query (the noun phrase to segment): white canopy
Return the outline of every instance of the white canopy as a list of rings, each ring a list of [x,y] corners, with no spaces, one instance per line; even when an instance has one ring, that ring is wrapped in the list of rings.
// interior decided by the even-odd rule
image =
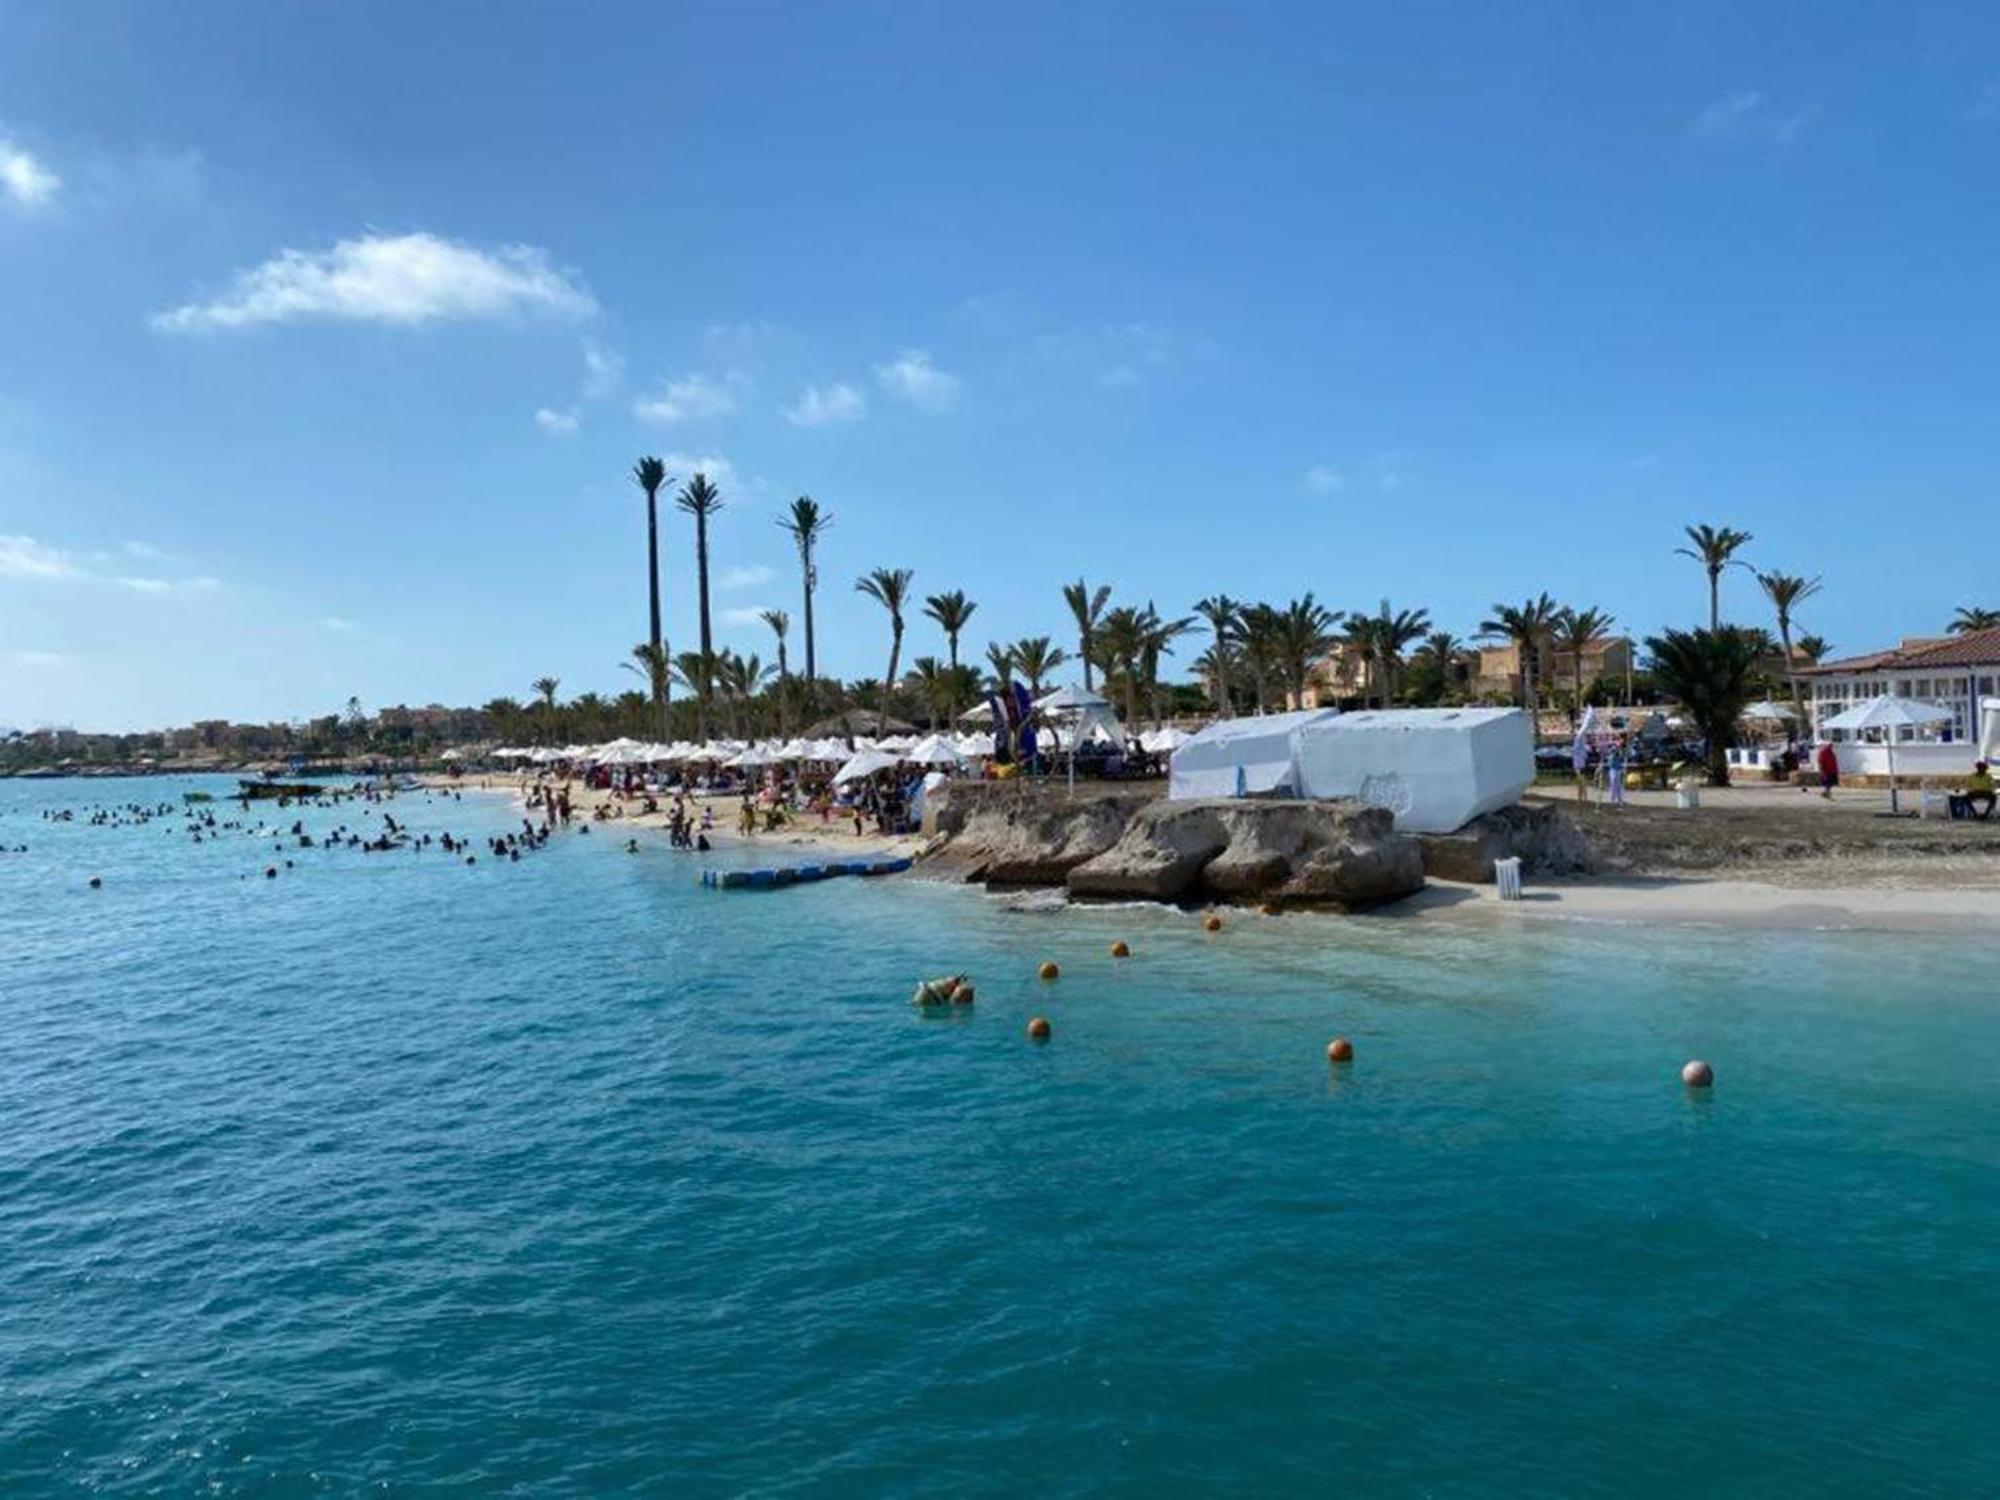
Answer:
[[[1749,705],[1739,715],[1741,719],[1772,721],[1791,721],[1797,716],[1794,709],[1765,698]]]
[[[1991,760],[2000,759],[2000,702],[1989,701],[1984,705],[1980,738],[1980,752],[1982,757]]]
[[[852,780],[866,778],[884,770],[894,769],[899,763],[898,756],[894,752],[872,749],[859,752],[840,767],[833,777],[834,784],[839,785]]]
[[[1895,751],[1898,729],[1929,726],[1951,721],[1953,713],[1934,704],[1887,695],[1855,704],[1843,712],[1820,722],[1820,731],[1839,730],[1855,733],[1876,729],[1885,731],[1891,814],[1899,811],[1898,787],[1895,768]]]
[[[771,764],[773,757],[752,746],[727,759],[722,763],[725,768],[752,769]]]
[[[936,767],[957,767],[963,765],[964,758],[950,739],[940,734],[933,734],[919,741],[901,756],[903,762]]]
[[[1169,753],[1179,748],[1193,738],[1193,733],[1171,725],[1167,725],[1140,735],[1139,742],[1141,748],[1152,753]]]
[[[1110,709],[1110,701],[1092,690],[1069,685],[1053,690],[1034,704],[1034,710],[1038,713],[1060,713],[1091,709]]]
[[[440,759],[444,761],[457,761],[464,758],[464,753],[457,748],[449,749],[442,753]]]

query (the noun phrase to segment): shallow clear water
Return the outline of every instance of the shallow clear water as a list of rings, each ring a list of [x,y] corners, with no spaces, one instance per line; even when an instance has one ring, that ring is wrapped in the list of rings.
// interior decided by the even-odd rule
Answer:
[[[187,841],[177,817],[125,829],[43,823],[41,807],[177,800],[188,781],[0,783],[0,896],[0,1489],[345,1493],[367,1486],[557,1493],[1073,1493],[1300,1488],[1420,1494],[1971,1493],[1988,1489],[2000,1386],[2000,1031],[1992,941],[1241,915],[1211,938],[1187,915],[1153,909],[1027,910],[963,889],[855,879],[772,893],[700,891],[696,858],[574,833],[516,865],[429,854],[289,850],[297,867],[268,882],[269,840]],[[395,804],[414,827],[478,834],[518,818],[503,800]],[[906,1003],[916,977],[957,967],[979,981],[973,1011],[929,1020]],[[1712,1098],[1685,1093],[1676,1069],[1695,1054],[1718,1066]],[[308,828],[371,823],[352,805],[304,815]],[[1358,1060],[1330,1070],[1324,1043],[1344,1032]],[[1024,1041],[1030,1014],[1053,1018],[1052,1045]]]

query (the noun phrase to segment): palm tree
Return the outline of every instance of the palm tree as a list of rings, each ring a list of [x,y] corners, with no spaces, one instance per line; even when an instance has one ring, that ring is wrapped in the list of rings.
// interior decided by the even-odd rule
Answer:
[[[941,713],[949,715],[953,704],[950,696],[956,689],[955,670],[934,656],[926,655],[913,660],[910,675],[927,712],[930,730],[938,731]]]
[[[657,732],[662,739],[669,737],[669,710],[672,661],[663,643],[643,641],[632,648],[630,659],[620,665],[640,675],[647,682],[657,722]]]
[[[1172,652],[1172,642],[1193,628],[1195,622],[1192,616],[1166,620],[1159,616],[1153,602],[1149,601],[1142,615],[1146,625],[1145,645],[1141,655],[1141,664],[1150,700],[1151,716],[1156,724],[1162,721],[1159,666],[1161,657]]]
[[[1261,715],[1267,711],[1270,699],[1269,688],[1272,677],[1281,674],[1280,636],[1282,623],[1282,614],[1267,603],[1245,605],[1240,612],[1239,635],[1243,662],[1249,668],[1252,678],[1256,711]]]
[[[1795,668],[1791,632],[1794,611],[1799,603],[1820,591],[1822,581],[1816,576],[1812,578],[1776,572],[1757,572],[1757,580],[1773,606],[1793,705],[1800,727],[1805,724],[1805,708]]]
[[[657,655],[665,656],[663,632],[658,545],[657,494],[669,478],[663,460],[653,456],[643,456],[635,464],[632,477],[645,494],[647,511],[650,625],[647,643]],[[662,679],[655,679],[655,707],[664,730],[667,717],[666,701],[658,689]]]
[[[674,674],[695,694],[697,742],[704,743],[708,740],[710,725],[710,701],[702,692],[703,683],[713,684],[719,664],[714,654],[695,651],[684,651],[674,655],[672,661]]]
[[[1012,663],[1026,680],[1032,701],[1041,698],[1045,679],[1071,659],[1065,649],[1054,645],[1049,636],[1026,637],[1012,645],[1007,653]]]
[[[1086,691],[1093,690],[1092,666],[1098,659],[1095,643],[1096,632],[1111,594],[1110,586],[1099,586],[1093,592],[1080,577],[1074,584],[1064,585],[1063,594],[1075,620],[1079,635],[1079,655],[1083,665]]]
[[[925,614],[937,623],[947,636],[949,665],[955,670],[959,664],[959,637],[977,609],[977,604],[969,599],[961,589],[929,596],[925,606]]]
[[[1796,646],[1797,652],[1811,664],[1817,665],[1831,651],[1831,645],[1825,638],[1812,634],[1799,636]]]
[[[1146,651],[1151,628],[1146,612],[1130,606],[1120,606],[1110,610],[1094,623],[1092,640],[1101,666],[1105,667],[1108,678],[1114,674],[1121,679],[1125,706],[1125,721],[1129,726],[1137,721],[1137,700],[1141,659]]]
[[[1194,606],[1195,613],[1209,626],[1214,639],[1213,655],[1209,660],[1209,672],[1213,677],[1219,717],[1228,718],[1231,714],[1231,698],[1228,677],[1229,649],[1240,632],[1242,605],[1225,594],[1219,594],[1200,600]]]
[[[1583,659],[1590,646],[1616,622],[1607,611],[1592,607],[1581,609],[1566,607],[1557,612],[1551,639],[1557,652],[1570,655],[1573,695],[1571,717],[1573,730],[1580,726],[1584,698]]]
[[[985,654],[992,671],[994,682],[1003,687],[1012,682],[1016,661],[1013,648],[997,642],[989,642]]]
[[[712,636],[709,583],[708,527],[710,519],[724,506],[720,491],[705,474],[697,472],[676,498],[677,507],[695,518],[697,552],[700,654],[703,659],[711,662],[715,660]],[[705,705],[711,696],[712,684],[704,681],[698,689]]]
[[[1446,630],[1436,630],[1428,635],[1412,656],[1412,661],[1428,674],[1434,675],[1438,685],[1438,693],[1430,701],[1463,688],[1466,662],[1470,650],[1454,634]]]
[[[1379,705],[1386,707],[1395,693],[1396,673],[1402,662],[1404,649],[1429,631],[1430,621],[1427,609],[1392,610],[1389,600],[1383,599],[1374,615],[1356,614],[1347,616],[1346,636],[1351,645],[1362,653],[1368,664],[1368,679],[1376,689]]]
[[[1540,654],[1551,633],[1559,608],[1551,596],[1544,592],[1518,606],[1495,603],[1492,616],[1480,623],[1480,633],[1490,639],[1505,639],[1515,646],[1520,662],[1524,704],[1533,725],[1539,724],[1538,675]]]
[[[1988,609],[1975,606],[1960,606],[1947,629],[1950,634],[1964,634],[2000,627],[2000,610]]]
[[[818,541],[833,520],[831,513],[825,511],[809,496],[800,496],[792,503],[788,514],[778,522],[793,538],[799,557],[802,571],[806,693],[805,704],[808,715],[812,711],[817,689],[817,675],[813,602],[817,581],[815,551]]]
[[[1758,645],[1749,632],[1733,629],[1681,631],[1671,629],[1647,639],[1652,674],[1662,691],[1679,704],[1706,740],[1708,784],[1715,786],[1728,786],[1727,750],[1734,742],[1735,726],[1750,694],[1750,678],[1758,657]]]
[[[892,629],[892,641],[888,668],[884,680],[882,704],[879,711],[878,736],[887,733],[888,706],[894,687],[905,627],[903,611],[914,574],[912,570],[878,568],[857,581],[855,589],[880,603],[889,612]]]
[[[550,731],[550,744],[554,742],[554,734],[556,707],[556,694],[559,687],[559,679],[552,676],[542,676],[531,682],[531,689],[540,699],[545,719]]]
[[[1341,616],[1320,605],[1309,591],[1303,598],[1290,601],[1284,610],[1276,613],[1274,647],[1283,670],[1293,706],[1300,709],[1306,708],[1306,692],[1312,668],[1334,644],[1334,630]]]
[[[1750,533],[1725,527],[1717,528],[1704,524],[1684,528],[1693,546],[1676,548],[1677,554],[1687,556],[1703,565],[1708,577],[1711,633],[1719,631],[1719,580],[1722,573],[1729,566],[1749,567],[1747,563],[1737,560],[1734,555],[1743,545],[1753,539]]]
[[[776,642],[778,690],[778,732],[782,736],[786,729],[786,698],[789,688],[787,637],[790,623],[788,612],[776,609],[765,609],[760,612],[760,620],[773,631]]]

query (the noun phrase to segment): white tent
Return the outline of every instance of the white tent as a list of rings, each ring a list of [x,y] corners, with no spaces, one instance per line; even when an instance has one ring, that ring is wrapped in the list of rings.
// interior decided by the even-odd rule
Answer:
[[[1900,811],[1895,768],[1895,746],[1899,731],[1951,722],[1952,712],[1936,705],[1889,695],[1866,700],[1819,723],[1821,731],[1839,730],[1857,734],[1870,730],[1883,730],[1887,751],[1891,814]]]
[[[756,769],[772,763],[774,758],[754,746],[752,746],[727,759],[723,763],[724,768],[745,769]]]
[[[1512,708],[1363,710],[1306,725],[1297,736],[1299,794],[1317,799],[1349,798],[1392,811],[1398,830],[1435,834],[1454,831],[1481,814],[1515,803],[1534,781],[1534,736],[1526,713]]]
[[[1174,800],[1278,793],[1296,794],[1299,784],[1297,761],[1298,733],[1307,726],[1337,717],[1337,709],[1320,709],[1222,720],[1197,733],[1171,755],[1168,796]]]
[[[1757,721],[1790,721],[1797,717],[1794,709],[1767,699],[1750,704],[1738,715],[1742,719]]]
[[[1979,746],[1981,757],[1991,761],[2000,759],[2000,702],[1986,702],[1983,708]]]
[[[882,750],[867,750],[858,753],[841,766],[833,778],[833,784],[840,785],[852,780],[865,778],[886,770],[894,769],[899,763],[898,756],[893,752]]]
[[[1174,752],[1194,737],[1192,733],[1169,724],[1143,734],[1139,738],[1140,747],[1149,752],[1157,754]]]

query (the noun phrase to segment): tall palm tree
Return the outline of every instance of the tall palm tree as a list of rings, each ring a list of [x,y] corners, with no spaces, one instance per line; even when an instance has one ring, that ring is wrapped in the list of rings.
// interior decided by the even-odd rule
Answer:
[[[1750,679],[1759,653],[1758,644],[1750,632],[1730,628],[1717,631],[1667,631],[1647,639],[1653,677],[1663,693],[1678,703],[1706,740],[1708,784],[1725,787],[1729,781],[1727,751],[1733,743],[1737,722],[1750,694]]]
[[[1261,715],[1269,710],[1271,681],[1282,676],[1282,614],[1267,603],[1260,602],[1242,607],[1239,618],[1239,638],[1243,661],[1251,673],[1256,711]]]
[[[929,596],[925,605],[925,614],[939,625],[947,636],[949,665],[955,670],[959,664],[959,643],[960,635],[977,609],[977,604],[968,598],[961,589]]]
[[[1802,727],[1805,723],[1805,707],[1795,667],[1791,632],[1794,611],[1801,602],[1820,591],[1820,577],[1807,578],[1773,571],[1756,573],[1758,582],[1773,606],[1794,710],[1798,717],[1795,722]]]
[[[1013,664],[1026,680],[1032,701],[1041,698],[1045,680],[1070,659],[1067,652],[1061,647],[1054,645],[1048,635],[1022,638],[1010,648],[1008,654]]]
[[[673,655],[672,662],[674,673],[695,696],[696,722],[696,742],[707,743],[710,731],[710,699],[702,693],[703,683],[714,683],[719,664],[714,654],[695,651],[684,651]]]
[[[911,665],[910,676],[925,707],[930,729],[935,732],[939,729],[941,713],[948,716],[953,706],[951,695],[956,689],[955,670],[934,656],[927,655],[916,658]]]
[[[551,745],[555,737],[556,694],[559,687],[559,679],[552,676],[543,676],[535,679],[531,684],[531,688],[541,701],[540,705],[544,711],[544,718],[549,730]]]
[[[2000,610],[1969,606],[1960,606],[1946,630],[1952,634],[1964,634],[2000,627]]]
[[[1735,553],[1753,538],[1750,533],[1726,527],[1718,528],[1704,524],[1684,528],[1693,546],[1676,548],[1677,553],[1702,563],[1708,577],[1711,633],[1719,630],[1719,579],[1724,570],[1732,565],[1748,568],[1748,564],[1735,559]]]
[[[700,654],[705,661],[715,662],[711,624],[708,531],[709,521],[723,506],[720,489],[703,473],[697,472],[676,498],[677,507],[692,516],[696,526],[696,557],[698,570]],[[698,690],[705,704],[711,698],[712,684],[704,681]]]
[[[1426,695],[1426,701],[1435,702],[1439,698],[1462,690],[1465,684],[1467,660],[1471,653],[1468,647],[1449,630],[1436,630],[1428,634],[1412,655],[1412,662],[1437,683],[1436,696]]]
[[[1492,615],[1480,624],[1480,633],[1490,639],[1505,639],[1515,646],[1520,661],[1524,704],[1533,725],[1539,724],[1538,678],[1541,654],[1550,636],[1559,608],[1551,596],[1544,592],[1518,606],[1495,603]]]
[[[903,612],[914,575],[912,570],[877,568],[857,581],[855,589],[880,603],[891,617],[892,641],[888,667],[884,680],[882,701],[879,712],[878,735],[887,733],[889,700],[893,693],[905,627]]]
[[[631,476],[646,496],[650,618],[647,644],[657,653],[664,656],[658,539],[657,500],[659,490],[668,482],[669,477],[663,461],[656,456],[642,456],[635,465]],[[655,707],[663,726],[666,721],[665,699],[656,692]]]
[[[1571,716],[1573,729],[1580,726],[1584,695],[1583,660],[1587,650],[1616,622],[1608,612],[1595,607],[1580,609],[1565,607],[1557,613],[1551,635],[1556,652],[1570,656],[1573,693]]]
[[[1110,610],[1094,623],[1092,638],[1099,665],[1106,669],[1108,687],[1111,676],[1120,678],[1125,706],[1125,721],[1129,725],[1137,722],[1140,663],[1146,651],[1151,628],[1146,612],[1131,606],[1120,606]]]
[[[1242,605],[1225,594],[1218,594],[1198,601],[1193,607],[1196,613],[1208,626],[1214,639],[1214,653],[1210,660],[1219,717],[1228,718],[1232,711],[1228,670],[1230,650],[1240,631]]]
[[[663,643],[649,641],[635,645],[630,654],[631,659],[620,664],[625,668],[638,674],[646,681],[655,713],[656,731],[662,740],[669,737],[669,710],[672,661]]]
[[[778,694],[777,716],[778,720],[778,733],[782,736],[786,731],[786,698],[789,688],[788,652],[787,639],[790,621],[788,613],[778,609],[765,609],[760,612],[761,621],[772,630],[776,642]]]
[[[806,689],[805,704],[808,715],[812,712],[817,690],[816,642],[813,604],[817,581],[815,555],[817,544],[834,517],[809,496],[801,496],[793,501],[788,513],[778,523],[792,536],[801,564],[803,595],[803,619]]]
[[[1826,639],[1814,634],[1806,634],[1799,637],[1796,646],[1798,653],[1811,664],[1817,665],[1831,651],[1831,645]]]
[[[992,671],[994,682],[1003,687],[1012,682],[1017,660],[1013,648],[997,642],[989,642],[985,654]]]
[[[1172,654],[1172,642],[1192,629],[1195,622],[1192,616],[1163,620],[1150,600],[1143,613],[1146,626],[1145,646],[1141,656],[1141,666],[1150,700],[1151,716],[1156,724],[1162,721],[1160,663],[1161,656]]]
[[[1303,709],[1312,668],[1334,644],[1334,630],[1340,619],[1340,615],[1319,604],[1309,591],[1303,598],[1290,601],[1277,615],[1274,645],[1284,672],[1291,701],[1296,708]]]
[[[1079,641],[1079,656],[1083,664],[1086,690],[1094,690],[1091,667],[1098,659],[1095,643],[1096,632],[1111,594],[1110,586],[1100,586],[1092,591],[1080,577],[1075,583],[1063,586],[1063,594],[1077,625]]]
[[[1368,665],[1368,679],[1381,706],[1387,707],[1396,690],[1396,674],[1402,662],[1405,648],[1423,637],[1431,625],[1427,609],[1393,610],[1388,600],[1383,598],[1374,614],[1356,613],[1346,616],[1346,638],[1353,647],[1362,653]]]

